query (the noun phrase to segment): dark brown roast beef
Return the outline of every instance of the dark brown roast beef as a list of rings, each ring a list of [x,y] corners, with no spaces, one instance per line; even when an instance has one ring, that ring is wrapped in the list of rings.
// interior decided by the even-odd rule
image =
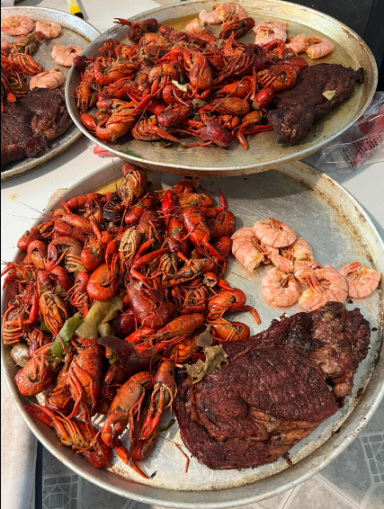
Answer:
[[[287,318],[273,321],[269,329],[246,341],[221,344],[229,356],[229,365],[223,364],[221,371],[210,375],[193,386],[190,378],[182,374],[178,374],[178,394],[174,405],[184,443],[196,458],[202,463],[213,469],[246,468],[260,465],[274,461],[314,430],[323,421],[335,413],[346,395],[350,394],[353,384],[353,376],[359,364],[367,355],[370,338],[370,325],[358,309],[348,312],[343,304],[331,302],[319,309],[308,313],[299,313]],[[333,385],[333,391],[328,387],[327,381]]]
[[[175,410],[184,443],[196,458],[202,463],[213,469],[248,468],[275,461],[289,450],[298,442],[310,434],[320,423],[338,411],[338,405],[333,395],[329,390],[320,369],[305,358],[294,352],[275,347],[267,348],[259,348],[254,340],[222,344],[229,357],[229,365],[222,368],[221,372],[212,374],[196,385],[191,385],[190,379],[179,380]]]
[[[355,70],[336,64],[323,64],[312,65],[299,73],[297,81],[293,88],[276,95],[268,115],[268,121],[279,135],[279,143],[294,145],[308,135],[314,122],[331,110],[335,105],[352,95],[356,81],[364,82],[364,72],[362,68]],[[324,96],[324,92],[334,92],[333,98],[328,99]]]
[[[35,89],[26,96],[20,99],[15,103],[5,103],[5,110],[2,115],[1,130],[1,160],[2,168],[11,162],[26,157],[35,157],[48,146],[48,142],[54,140],[65,132],[71,125],[72,121],[66,109],[63,90]]]

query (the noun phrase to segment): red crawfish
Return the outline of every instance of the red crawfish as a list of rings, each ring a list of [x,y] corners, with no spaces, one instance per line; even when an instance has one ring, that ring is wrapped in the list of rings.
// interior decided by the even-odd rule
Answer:
[[[97,431],[89,421],[83,421],[76,419],[71,419],[55,412],[45,407],[33,403],[33,407],[24,407],[28,413],[55,429],[62,444],[82,454],[92,466],[99,469],[109,465],[111,458],[111,451],[102,440]]]
[[[119,437],[123,432],[126,427],[129,423],[131,439],[133,436],[133,429],[140,413],[143,401],[146,394],[146,388],[150,388],[153,383],[153,376],[148,372],[141,372],[130,378],[118,391],[109,409],[107,417],[102,429],[101,434],[102,439],[109,448],[114,448],[121,459],[141,476],[147,478],[136,465],[132,459],[132,457],[128,450],[121,444]]]
[[[173,317],[175,313],[175,307],[171,302],[167,302],[162,295],[155,291],[150,292],[149,289],[145,289],[141,282],[132,282],[127,285],[127,291],[130,304],[134,314],[137,320],[142,326],[157,330],[165,326]]]
[[[88,314],[91,304],[90,298],[87,292],[87,286],[89,282],[90,275],[86,272],[80,272],[76,277],[74,284],[67,293],[67,297],[71,305],[77,309],[84,317]]]
[[[144,196],[146,190],[147,182],[147,177],[146,173],[142,170],[130,164],[125,164],[122,169],[123,177],[118,189],[118,193],[122,202],[126,206],[131,205],[135,199],[138,199]]]
[[[55,293],[51,291],[46,291],[40,295],[39,299],[39,303],[40,313],[43,320],[47,328],[55,335],[59,332],[64,325],[65,321],[69,318],[69,314],[67,306],[61,297]]]
[[[231,341],[242,341],[248,339],[250,336],[250,331],[249,327],[245,324],[241,322],[235,322],[226,320],[223,318],[218,319],[210,321],[211,329],[211,333],[214,338],[218,343],[222,342]]]
[[[118,290],[118,276],[119,272],[118,263],[119,258],[118,254],[114,254],[110,263],[111,264],[102,264],[91,276],[87,285],[87,293],[92,300],[99,301],[107,301],[113,298],[116,294]]]
[[[68,372],[68,382],[74,402],[74,406],[69,418],[73,417],[77,415],[80,409],[80,415],[86,417],[92,414],[93,410],[96,405],[100,388],[102,373],[102,354],[101,349],[96,340],[78,339],[72,341],[72,344],[75,349],[75,353],[72,358]]]
[[[181,213],[185,227],[189,235],[189,238],[200,254],[204,256],[214,256],[221,261],[225,261],[217,251],[213,247],[210,243],[210,232],[204,216],[204,209],[196,207],[188,207],[183,209]]]
[[[122,25],[126,25],[130,27],[129,38],[132,42],[137,43],[146,33],[151,32],[156,32],[158,28],[158,23],[155,18],[151,18],[138,23],[135,23],[131,21],[120,18],[115,18],[114,22]]]
[[[232,35],[235,39],[239,39],[251,30],[255,25],[255,19],[248,17],[240,20],[236,19],[227,21],[223,23],[222,27],[222,31],[219,38],[226,40]]]
[[[195,259],[191,259],[189,260],[181,255],[181,253],[178,253],[179,258],[183,260],[185,264],[175,275],[171,275],[163,281],[164,287],[171,287],[188,282],[193,281],[195,278],[203,275],[207,272],[212,272],[214,269],[216,264],[215,261],[209,258]]]
[[[160,366],[157,372],[153,378],[153,387],[149,407],[143,424],[141,428],[140,437],[137,444],[132,446],[132,458],[137,461],[141,461],[148,457],[155,444],[160,431],[160,424],[165,410],[172,406],[176,393],[176,386],[174,378],[174,363],[169,360],[165,360]]]
[[[8,308],[3,318],[1,332],[2,339],[5,345],[12,345],[18,343],[23,337],[32,324],[38,320],[39,314],[39,307],[37,295],[34,293],[27,292],[25,295],[17,297],[14,301],[9,303]]]
[[[189,105],[177,104],[171,104],[157,117],[159,125],[165,127],[169,127],[174,126],[181,123],[189,117],[193,111],[194,107],[190,104]]]
[[[51,368],[46,361],[46,356],[50,354],[50,349],[53,343],[50,343],[37,350],[33,355],[33,356],[26,366],[19,370],[15,377],[15,383],[20,393],[28,397],[33,397],[48,389],[52,382],[54,374]]]

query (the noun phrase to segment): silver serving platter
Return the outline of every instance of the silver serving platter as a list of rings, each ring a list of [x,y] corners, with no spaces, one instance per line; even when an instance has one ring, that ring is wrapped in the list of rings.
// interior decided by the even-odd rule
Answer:
[[[283,492],[297,485],[321,470],[348,446],[374,413],[384,394],[384,356],[381,348],[383,329],[383,281],[381,288],[368,298],[347,305],[349,309],[359,306],[373,328],[370,352],[356,374],[353,395],[346,400],[345,406],[308,437],[293,448],[290,455],[294,465],[291,469],[283,459],[255,469],[219,471],[212,471],[192,458],[188,474],[184,472],[185,460],[173,443],[160,438],[152,454],[141,466],[148,475],[157,474],[147,482],[115,458],[109,470],[97,471],[80,456],[60,444],[55,431],[29,416],[22,408],[29,401],[17,392],[13,379],[17,370],[10,357],[10,348],[2,345],[2,364],[14,401],[34,434],[53,455],[74,471],[93,483],[118,495],[151,504],[180,508],[221,509],[253,503]],[[237,228],[252,225],[255,221],[272,216],[283,220],[312,245],[315,257],[323,264],[330,263],[338,269],[354,259],[384,274],[384,243],[366,212],[347,191],[327,176],[305,163],[297,162],[272,171],[257,174],[247,177],[231,177],[224,179],[205,178],[201,183],[204,188],[217,193],[219,186],[227,199],[229,207],[237,216]],[[264,269],[257,275],[251,274],[240,266],[235,260],[231,260],[226,278],[234,286],[245,290],[249,304],[257,308],[263,323],[258,327],[247,313],[236,317],[249,324],[253,332],[265,330],[273,318],[279,318],[284,310],[289,315],[303,310],[298,306],[286,309],[272,308],[265,304],[261,296],[260,285]],[[99,190],[113,190],[121,171],[122,162],[113,162],[87,177],[62,194],[64,199]],[[149,171],[148,176],[153,189],[168,188],[178,181],[177,177]],[[180,444],[183,448],[177,423],[161,436]],[[2,314],[6,311],[9,294],[7,289],[3,298]],[[45,211],[46,215],[61,203],[57,201]],[[171,416],[165,415],[163,425],[169,422]],[[98,426],[103,422],[96,417],[94,424]],[[16,259],[20,260],[23,255],[19,253]]]
[[[63,67],[56,64],[51,57],[52,47],[57,44],[68,45],[73,44],[83,48],[87,47],[89,43],[100,35],[100,32],[90,24],[82,19],[69,13],[49,8],[41,7],[8,7],[0,9],[2,18],[6,18],[10,16],[19,15],[28,16],[34,21],[52,21],[62,25],[62,31],[59,37],[43,41],[36,52],[33,57],[39,65],[43,67],[45,71],[57,68],[67,77],[69,73],[69,68]],[[73,124],[65,133],[51,143],[49,148],[44,151],[36,158],[24,158],[7,165],[5,170],[1,172],[1,180],[4,181],[21,175],[41,166],[52,159],[63,153],[78,140],[82,137],[82,133]],[[16,37],[2,33],[2,37],[11,42],[15,41]]]
[[[324,62],[341,64],[347,67],[365,68],[365,83],[361,85],[357,84],[352,96],[321,119],[306,138],[293,147],[279,145],[277,141],[278,135],[273,132],[262,133],[249,138],[250,151],[243,150],[236,140],[229,149],[222,149],[215,146],[208,147],[186,148],[187,143],[199,143],[195,138],[183,139],[180,145],[173,143],[165,149],[160,142],[144,142],[132,139],[127,135],[109,146],[96,138],[82,125],[76,103],[74,92],[80,81],[80,73],[74,69],[70,73],[66,88],[67,103],[68,109],[75,123],[86,136],[117,156],[147,168],[170,173],[200,176],[221,176],[249,174],[273,168],[286,163],[302,159],[311,154],[330,142],[348,128],[365,110],[371,101],[377,85],[377,68],[373,55],[363,40],[353,31],[345,25],[331,17],[307,7],[279,0],[237,0],[256,21],[275,20],[288,21],[290,26],[289,34],[323,35],[334,42],[335,48],[329,56],[313,61],[309,60],[310,65]],[[134,22],[154,17],[161,23],[181,29],[203,9],[210,10],[216,1],[200,0],[194,2],[190,1],[161,7],[131,18]],[[93,42],[83,54],[93,57],[98,56],[97,51],[107,38],[116,38],[120,41],[128,42],[129,27],[116,25]],[[254,43],[254,33],[250,32],[244,40],[249,43]],[[124,18],[124,7],[120,14]],[[123,152],[128,150],[129,154]]]

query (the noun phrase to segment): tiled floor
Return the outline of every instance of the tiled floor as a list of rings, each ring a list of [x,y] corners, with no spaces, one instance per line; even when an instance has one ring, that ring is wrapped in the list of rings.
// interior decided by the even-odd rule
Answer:
[[[384,401],[382,403],[374,417],[348,449],[339,456],[319,474],[296,488],[276,497],[245,507],[241,509],[378,509],[384,509]],[[150,506],[120,498],[93,485],[75,475],[46,451],[44,451],[43,471],[44,493],[43,509],[163,509],[159,506]]]

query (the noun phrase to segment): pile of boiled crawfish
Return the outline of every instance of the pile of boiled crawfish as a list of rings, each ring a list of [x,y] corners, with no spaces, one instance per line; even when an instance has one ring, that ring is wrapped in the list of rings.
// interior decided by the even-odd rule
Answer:
[[[215,37],[210,30],[201,29],[193,33],[182,32],[167,26],[158,27],[157,19],[149,19],[138,24],[118,18],[118,23],[130,26],[129,38],[132,44],[122,44],[116,39],[107,39],[96,58],[76,57],[74,63],[81,72],[82,80],[76,92],[82,122],[93,135],[106,142],[113,142],[127,134],[138,140],[147,141],[163,140],[167,143],[178,142],[180,137],[194,137],[204,142],[185,146],[217,145],[224,148],[229,147],[236,138],[244,149],[248,148],[246,136],[271,130],[266,118],[267,109],[275,93],[291,88],[295,83],[299,72],[308,66],[306,60],[300,57],[281,40],[276,39],[260,45],[244,43],[238,40],[256,25],[252,18],[238,19],[234,16],[225,22],[220,37]]]
[[[18,248],[27,253],[20,263],[8,263],[3,272],[11,296],[8,309],[3,318],[2,335],[4,344],[25,350],[25,359],[15,378],[18,391],[29,398],[45,392],[45,406],[27,406],[27,411],[56,429],[62,443],[82,454],[98,469],[109,464],[113,448],[124,462],[144,476],[135,462],[144,460],[155,446],[164,411],[172,405],[176,391],[174,376],[175,368],[189,361],[204,360],[204,352],[198,339],[208,334],[213,344],[246,339],[251,335],[247,325],[224,318],[225,313],[248,311],[259,322],[257,311],[246,304],[246,296],[241,290],[233,288],[223,279],[231,249],[231,236],[235,227],[235,216],[228,210],[223,195],[217,208],[211,196],[197,187],[198,183],[186,178],[167,191],[147,191],[147,173],[131,165],[124,165],[123,178],[114,192],[89,194],[70,199],[47,217],[47,221],[26,232],[18,242]],[[98,322],[95,334],[84,326],[87,321],[94,321],[103,306],[112,306],[115,312],[106,311]],[[75,316],[83,323],[64,341],[63,330]],[[90,421],[95,414],[107,415],[102,429],[97,431]],[[130,448],[124,447],[120,437],[129,424]],[[57,341],[63,350],[59,359],[54,355]]]

